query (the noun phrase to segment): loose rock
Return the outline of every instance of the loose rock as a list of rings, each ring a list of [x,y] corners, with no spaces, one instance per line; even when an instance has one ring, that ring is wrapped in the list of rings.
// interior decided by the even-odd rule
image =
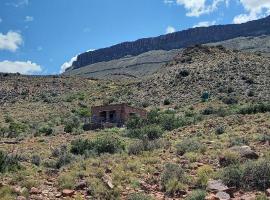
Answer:
[[[216,192],[220,191],[224,191],[228,190],[228,187],[226,185],[225,186],[221,180],[212,180],[208,181],[208,183],[207,190],[212,191],[216,191]]]

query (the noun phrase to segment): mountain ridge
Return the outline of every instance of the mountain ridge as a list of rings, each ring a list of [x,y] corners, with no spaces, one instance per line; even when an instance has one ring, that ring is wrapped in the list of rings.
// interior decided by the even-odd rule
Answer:
[[[262,19],[256,20],[241,24],[216,25],[208,27],[201,27],[193,28],[169,34],[156,37],[144,38],[131,42],[125,42],[108,47],[89,52],[86,52],[79,55],[78,56],[76,61],[74,61],[71,68],[74,69],[80,68],[94,63],[110,61],[110,60],[122,58],[129,55],[134,56],[153,50],[167,50],[178,49],[186,47],[197,44],[216,42],[231,39],[238,37],[257,36],[270,34],[270,16]]]

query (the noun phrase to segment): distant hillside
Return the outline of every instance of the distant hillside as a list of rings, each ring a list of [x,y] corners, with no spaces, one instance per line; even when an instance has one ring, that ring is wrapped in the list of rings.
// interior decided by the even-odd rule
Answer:
[[[208,27],[203,27],[195,28],[160,36],[158,37],[140,39],[136,41],[132,42],[126,42],[109,47],[89,52],[86,52],[78,56],[78,60],[73,63],[73,69],[75,69],[92,64],[100,62],[109,61],[117,59],[122,58],[129,55],[134,56],[150,51],[155,50],[167,50],[178,49],[189,46],[197,44],[201,44],[222,41],[238,37],[257,36],[265,35],[270,34],[270,16],[265,18],[258,20],[253,21],[242,24],[220,25]]]
[[[138,81],[132,84],[128,85],[124,91],[130,91],[126,94],[119,90],[119,96],[116,97],[117,101],[137,103],[139,105],[145,102],[151,105],[160,105],[166,99],[172,103],[178,103],[182,105],[200,102],[202,94],[207,91],[212,99],[218,99],[232,105],[238,101],[244,101],[248,102],[257,101],[268,101],[270,98],[270,82],[269,78],[270,70],[270,58],[265,57],[254,53],[244,53],[240,51],[228,50],[221,46],[214,47],[202,46],[197,46],[188,48],[178,55],[173,61],[162,67],[155,73],[152,76],[146,77],[142,81]]]

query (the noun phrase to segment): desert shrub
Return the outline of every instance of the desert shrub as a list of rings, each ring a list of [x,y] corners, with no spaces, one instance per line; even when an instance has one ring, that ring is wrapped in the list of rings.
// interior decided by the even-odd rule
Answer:
[[[207,165],[206,165],[204,166],[203,166],[199,168],[198,167],[197,174],[198,178],[197,180],[197,184],[201,187],[206,187],[209,179],[210,179],[214,171],[211,166]]]
[[[203,116],[204,115],[209,115],[217,113],[216,112],[216,110],[212,107],[208,107],[203,110],[202,111]]]
[[[112,153],[110,154],[116,153],[123,150],[124,149],[124,145],[121,140],[117,137],[106,135],[105,136],[99,137],[93,142],[95,149],[96,150],[98,154],[105,153]]]
[[[142,131],[143,131],[143,135],[147,136],[148,139],[151,140],[157,139],[161,137],[162,136],[164,132],[161,128],[160,126],[152,125],[147,125],[149,126],[145,126]]]
[[[270,142],[270,133],[262,133],[264,134],[260,134],[257,139],[258,139],[258,141],[263,143]]]
[[[141,106],[144,108],[146,108],[150,106],[150,103],[146,101],[145,101],[141,103]]]
[[[83,118],[91,117],[91,114],[90,109],[83,107],[78,108],[80,109],[75,110],[75,114],[80,117]]]
[[[176,143],[176,148],[177,154],[182,155],[183,155],[187,152],[201,152],[205,151],[205,146],[201,144],[201,143],[194,139],[186,139],[181,142],[177,144]]]
[[[81,155],[89,152],[90,151],[94,153],[100,154],[105,153],[112,153],[110,154],[116,153],[124,149],[125,147],[121,140],[118,137],[110,135],[103,135],[105,136],[100,136],[96,138],[96,139],[92,141],[85,139],[86,140],[80,139],[71,142],[71,152],[74,154],[81,154]]]
[[[143,150],[144,152],[145,147],[143,142],[144,141],[140,140],[138,141],[137,141],[133,143],[128,146],[128,154],[133,155],[137,155],[141,153]]]
[[[225,151],[223,155],[221,156],[219,161],[221,166],[225,167],[226,166],[239,164],[240,160],[240,157],[238,153],[231,151]]]
[[[94,149],[94,145],[92,141],[85,139],[78,139],[71,142],[71,153],[76,154],[78,154],[83,155],[87,150]]]
[[[237,104],[238,104],[238,99],[237,99],[234,97],[224,97],[223,99],[222,97],[222,102],[228,105]]]
[[[160,120],[159,122],[159,118],[160,114],[158,109],[152,109],[147,115],[147,120],[148,124],[159,124]]]
[[[174,113],[170,114],[162,114],[160,117],[159,122],[161,126],[164,130],[166,130],[170,131],[180,127],[181,125],[182,127],[182,122],[180,118],[176,117]]]
[[[58,150],[59,151],[54,150],[52,153],[56,158],[57,156],[57,159],[55,163],[55,168],[59,169],[63,166],[67,165],[73,161],[74,159],[74,158],[70,153],[68,150],[66,145],[62,145]]]
[[[163,104],[166,105],[170,105],[171,103],[169,99],[164,99]]]
[[[210,93],[208,91],[204,91],[201,96],[201,100],[204,102],[208,101],[208,100],[210,97]]]
[[[265,195],[267,194],[260,194],[256,196],[255,200],[269,200],[269,198]]]
[[[249,143],[247,139],[243,137],[230,137],[229,141],[229,145],[230,147],[235,146],[248,145],[248,143]]]
[[[58,184],[61,189],[74,189],[74,187],[76,184],[76,177],[72,174],[63,174],[61,175],[60,175],[57,181],[58,181]]]
[[[250,161],[240,166],[241,165],[231,165],[223,169],[222,173],[221,174],[221,178],[224,182],[226,184],[229,186],[240,187],[247,189],[253,189],[264,190],[270,187],[270,164],[269,160],[265,159],[261,159],[263,160],[254,161]]]
[[[16,122],[12,121],[9,126],[9,132],[7,137],[16,137],[20,135],[22,133],[26,132],[26,131],[28,127],[27,125],[20,122]]]
[[[203,190],[196,190],[192,191],[192,193],[185,199],[190,200],[204,200],[207,194],[207,192]]]
[[[9,186],[4,186],[6,185],[2,186],[1,185],[0,191],[0,195],[1,199],[6,200],[11,200],[16,199],[16,195],[17,196],[15,191]]]
[[[242,183],[244,188],[250,189],[254,189],[265,190],[270,187],[270,160],[263,159],[261,160],[255,161],[251,161],[244,164]]]
[[[45,126],[41,126],[43,127],[39,128],[39,131],[38,129],[39,133],[44,134],[47,136],[54,134],[53,133],[53,129],[47,125]]]
[[[31,163],[37,166],[39,166],[41,162],[41,159],[39,155],[33,155],[31,159]]]
[[[181,72],[180,70],[177,76],[177,78],[184,77],[185,77],[189,76],[190,72],[186,69],[182,69]]]
[[[227,186],[232,187],[237,187],[237,188],[241,186],[241,182],[243,173],[243,170],[241,166],[239,165],[230,165],[222,170],[221,174],[221,178],[222,180]]]
[[[14,171],[20,168],[19,159],[20,158],[16,155],[9,155],[2,151],[0,151],[0,172],[3,173],[9,171]]]
[[[126,124],[128,130],[129,129],[138,129],[144,126],[144,122],[139,116],[135,115],[129,119]]]
[[[262,104],[248,105],[246,106],[241,108],[238,112],[240,114],[246,115],[247,114],[252,114],[261,113],[270,112],[270,103],[260,103]]]
[[[220,126],[218,127],[217,127],[215,131],[216,135],[220,135],[224,133],[225,131],[225,127],[224,126]]]
[[[133,138],[137,138],[141,139],[148,138],[149,140],[153,140],[161,137],[164,132],[161,128],[160,126],[154,125],[148,125],[139,129],[135,129],[129,130],[127,132],[127,136]]]
[[[136,128],[138,129],[133,129],[127,130],[127,132],[126,136],[132,138],[143,138],[144,136],[143,129],[141,128]]]
[[[119,198],[120,194],[119,191],[116,186],[112,189],[108,189],[108,188],[100,179],[94,178],[90,178],[92,179],[88,180],[89,186],[89,188],[87,192],[93,199],[111,200],[116,200],[121,198]]]
[[[179,165],[171,163],[169,163],[165,165],[164,170],[161,176],[161,185],[164,191],[168,194],[173,196],[176,193],[184,189],[186,185],[187,183],[188,185],[188,178],[183,168],[182,169]]]
[[[79,128],[80,126],[80,121],[78,117],[73,116],[69,118],[64,122],[64,131],[67,133],[72,133],[74,130]]]
[[[153,198],[145,194],[141,193],[132,193],[134,194],[130,194],[128,197],[128,200],[153,200]]]

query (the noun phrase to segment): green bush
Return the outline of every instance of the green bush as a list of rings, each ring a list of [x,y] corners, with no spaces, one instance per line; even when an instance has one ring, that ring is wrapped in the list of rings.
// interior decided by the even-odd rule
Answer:
[[[203,166],[199,168],[198,167],[197,174],[198,178],[197,180],[197,184],[201,187],[206,187],[209,179],[210,179],[214,171],[211,166],[207,165],[206,165],[204,166]]]
[[[48,136],[53,134],[53,129],[47,125],[45,126],[44,126],[40,128],[39,127],[39,131],[38,129],[39,133],[46,134],[44,135]]]
[[[2,151],[0,151],[0,172],[3,173],[8,171],[12,171],[16,170],[20,168],[19,159],[20,158],[16,155],[9,155]]]
[[[261,159],[263,160],[253,161],[252,161],[245,163],[243,173],[242,184],[243,182],[243,187],[249,189],[254,189],[265,190],[270,187],[270,160],[269,160]]]
[[[270,103],[260,103],[262,104],[248,105],[240,109],[238,113],[241,114],[245,115],[248,114],[252,114],[261,113],[270,112]]]
[[[172,195],[172,196],[176,193],[184,189],[188,183],[188,178],[183,168],[182,169],[179,165],[171,163],[169,163],[165,165],[164,170],[161,176],[161,185],[163,189],[168,195]]]
[[[148,138],[150,140],[158,139],[159,138],[163,135],[164,131],[159,127],[161,126],[153,125],[148,125],[139,129],[135,129],[129,130],[127,132],[127,136],[133,138],[137,138],[141,139]]]
[[[201,99],[203,103],[204,102],[208,101],[210,97],[210,93],[207,91],[203,92],[203,94],[201,95]]]
[[[215,131],[216,135],[220,135],[224,133],[225,131],[225,127],[224,126],[220,126],[218,127],[217,127]]]
[[[75,111],[76,115],[77,115],[82,118],[86,118],[89,117],[87,118],[91,117],[91,114],[90,109],[82,107],[80,108]]]
[[[128,200],[153,200],[153,198],[145,194],[141,193],[136,193],[132,194],[128,196]]]
[[[37,166],[39,166],[41,161],[40,156],[38,155],[33,155],[31,161],[31,163]]]
[[[240,187],[247,189],[253,189],[264,190],[270,187],[270,161],[266,159],[261,159],[263,160],[254,161],[250,161],[246,163],[241,166],[237,165],[231,165],[223,169],[222,173],[221,178],[224,182],[226,184],[229,186]]]
[[[103,135],[105,136],[100,136],[94,140],[92,141],[85,139],[86,140],[80,139],[71,142],[71,152],[74,154],[85,154],[89,152],[89,151],[95,153],[100,154],[105,153],[109,153],[111,154],[116,153],[124,149],[125,147],[121,140],[118,137],[110,135]]]
[[[176,150],[178,155],[183,155],[187,152],[204,152],[206,147],[196,140],[194,139],[186,139],[181,142],[177,144],[176,145]]]
[[[223,155],[219,158],[219,162],[222,167],[225,167],[231,165],[235,165],[240,163],[240,158],[239,154],[233,151],[225,151]]]
[[[205,200],[205,198],[207,194],[207,192],[203,190],[196,190],[192,191],[192,193],[185,199],[190,200]]]
[[[152,125],[148,125],[150,126],[145,126],[142,131],[143,131],[143,135],[148,136],[146,137],[150,140],[154,140],[159,138],[163,135],[164,131],[159,127],[161,126]]]
[[[69,118],[64,122],[64,131],[67,133],[71,133],[75,131],[76,128],[77,130],[80,126],[80,121],[78,117],[73,116]]]
[[[145,148],[144,144],[142,140],[138,140],[140,141],[136,141],[128,146],[128,154],[133,155],[137,155],[143,152]]]
[[[141,128],[145,125],[143,120],[139,117],[136,115],[135,115],[129,119],[126,124],[127,128],[128,129],[133,129],[131,130],[136,129],[137,129]]]
[[[221,173],[221,178],[224,183],[228,186],[231,187],[235,187],[239,188],[241,186],[241,182],[243,173],[243,170],[241,166],[237,164],[238,165],[231,165],[223,169]]]
[[[165,99],[163,102],[164,105],[170,105],[171,103],[169,99]]]
[[[28,128],[28,126],[27,125],[20,122],[16,122],[12,121],[9,126],[9,130],[8,137],[16,137],[20,135],[21,133],[25,133]]]

